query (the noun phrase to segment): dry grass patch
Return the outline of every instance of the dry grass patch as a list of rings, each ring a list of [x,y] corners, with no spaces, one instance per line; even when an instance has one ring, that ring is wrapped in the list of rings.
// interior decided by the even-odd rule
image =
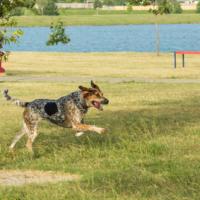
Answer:
[[[16,170],[0,170],[0,185],[9,186],[17,186],[34,183],[37,184],[49,183],[53,183],[63,181],[74,181],[80,179],[80,177],[81,176],[72,174],[64,173],[57,173],[49,171],[48,172],[40,171],[35,171],[30,170],[26,171]]]
[[[31,81],[33,77],[40,77],[38,78],[51,77],[61,79],[66,78],[70,80],[76,80],[90,79],[95,76],[95,79],[105,81],[105,79],[116,78],[123,78],[146,79],[144,78],[153,79],[199,79],[200,75],[199,65],[200,63],[200,57],[197,55],[187,55],[186,60],[186,66],[183,70],[181,66],[181,57],[177,56],[177,70],[173,69],[173,53],[162,53],[159,57],[154,53],[131,53],[133,52],[125,53],[66,53],[22,52],[13,52],[9,58],[9,62],[4,64],[7,72],[7,77],[19,77],[22,79],[28,77]]]

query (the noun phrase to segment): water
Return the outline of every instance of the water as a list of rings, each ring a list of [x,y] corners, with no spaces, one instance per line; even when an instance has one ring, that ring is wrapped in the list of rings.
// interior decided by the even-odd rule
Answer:
[[[47,51],[70,52],[111,52],[126,51],[147,52],[151,52],[155,51],[155,25],[117,25],[113,26],[71,26],[66,28],[66,31],[72,41],[66,45],[60,44],[56,46],[46,46],[46,42],[48,38],[50,31],[48,27],[30,27],[22,28],[24,32],[24,36],[21,38],[19,43],[10,46],[6,46],[5,50],[16,51]],[[163,52],[169,52],[177,50],[200,50],[200,24],[174,24],[172,25],[160,25],[160,50]]]

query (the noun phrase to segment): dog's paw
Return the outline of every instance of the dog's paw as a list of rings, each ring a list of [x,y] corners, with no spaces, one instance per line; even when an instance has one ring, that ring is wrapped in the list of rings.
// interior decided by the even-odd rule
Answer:
[[[78,132],[74,135],[77,137],[79,137],[85,133],[83,132]]]
[[[96,127],[96,132],[100,134],[104,133],[106,130],[107,129],[103,128]]]
[[[13,147],[9,147],[8,152],[10,153],[14,153],[14,148]]]

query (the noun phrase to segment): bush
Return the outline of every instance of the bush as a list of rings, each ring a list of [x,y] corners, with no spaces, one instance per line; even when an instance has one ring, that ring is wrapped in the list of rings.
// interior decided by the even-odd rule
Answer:
[[[45,43],[49,46],[56,45],[59,43],[66,44],[70,42],[70,38],[66,35],[65,30],[65,28],[62,21],[59,21],[55,24],[51,24],[50,30],[51,28],[51,33],[50,33],[48,41]]]
[[[179,2],[176,1],[178,0],[160,0],[158,3],[158,8],[157,12],[160,14],[164,14],[177,13],[181,13],[182,11],[182,10],[181,6]],[[155,11],[157,10],[152,10]]]
[[[113,6],[114,5],[114,1],[112,0],[104,0],[103,3],[105,5],[109,6]]]
[[[24,11],[24,15],[27,16],[34,16],[39,14],[37,13],[32,9],[27,9],[27,7]]]
[[[10,15],[13,16],[19,16],[24,15],[25,8],[21,7],[16,7],[15,9],[11,10]]]
[[[143,0],[141,4],[144,6],[151,5],[151,1],[147,0]]]
[[[127,5],[127,11],[130,12],[133,10],[132,7],[132,6],[129,2]]]
[[[196,12],[199,13],[200,13],[200,1],[198,1],[196,8]]]
[[[40,10],[36,8],[31,8],[31,11],[36,15],[41,15]]]
[[[128,0],[127,3],[128,3],[135,6],[137,5],[141,5],[141,0]]]
[[[173,8],[172,13],[182,13],[182,9],[180,3],[176,1],[174,1],[173,4]]]
[[[57,7],[54,2],[55,1],[51,0],[47,2],[49,3],[44,7],[43,12],[44,15],[58,15],[59,14],[58,11]]]
[[[94,3],[94,9],[101,8],[103,7],[101,6],[103,6],[101,1],[99,0],[95,0]]]

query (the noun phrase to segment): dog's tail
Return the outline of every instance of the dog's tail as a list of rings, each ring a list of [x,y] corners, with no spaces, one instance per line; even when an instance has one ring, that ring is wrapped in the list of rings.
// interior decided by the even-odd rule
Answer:
[[[22,107],[27,107],[28,103],[29,102],[25,102],[15,98],[11,97],[8,93],[8,89],[5,89],[3,92],[3,94],[4,98],[8,101],[10,101],[16,105]]]

